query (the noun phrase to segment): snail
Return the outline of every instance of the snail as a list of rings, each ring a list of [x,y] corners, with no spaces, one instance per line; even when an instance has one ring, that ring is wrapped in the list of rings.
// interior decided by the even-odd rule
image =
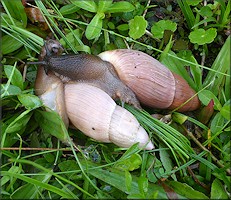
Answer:
[[[57,56],[60,56],[62,49],[58,41],[52,40],[48,40],[42,50],[39,59],[40,61],[36,63],[31,62],[28,64],[40,64],[38,68],[35,84],[35,93],[39,96],[46,106],[59,113],[67,127],[69,126],[69,119],[73,126],[80,130],[89,137],[102,142],[111,142],[121,147],[129,147],[139,141],[139,147],[149,150],[153,149],[154,147],[153,143],[151,142],[147,133],[132,114],[122,107],[117,105],[110,95],[105,92],[104,84],[97,84],[92,81],[86,81],[71,80],[67,77],[55,73],[51,70],[43,69],[44,64],[42,59],[46,60],[47,52]],[[138,107],[140,107],[138,100],[136,98],[134,101]],[[110,93],[119,86],[113,87],[115,88],[109,90]],[[133,96],[135,97],[133,92],[131,91]],[[101,89],[102,86],[104,90]]]
[[[145,53],[136,50],[126,49],[119,49],[102,52],[97,56],[87,54],[54,56],[46,55],[44,60],[37,63],[45,66],[45,71],[51,70],[57,72],[56,74],[64,81],[73,80],[81,82],[86,82],[102,89],[114,99],[119,98],[123,102],[125,102],[135,106],[136,108],[140,108],[139,102],[144,105],[155,108],[172,110],[178,107],[195,95],[195,92],[182,77],[172,72],[166,67],[158,61]],[[200,107],[200,102],[197,96],[196,96],[190,100],[190,101],[177,110],[182,112],[195,110]]]
[[[140,104],[155,108],[164,109],[175,109],[189,99],[193,98],[178,110],[183,112],[197,109],[200,105],[199,100],[194,91],[183,78],[178,75],[173,73],[166,67],[158,61],[145,53],[139,51],[128,49],[120,49],[102,52],[97,56],[85,54],[73,55],[60,55],[63,50],[58,41],[52,40],[47,40],[42,50],[39,62],[32,64],[40,64],[35,85],[36,93],[44,101],[46,105],[59,113],[68,127],[68,118],[75,127],[79,129],[87,135],[97,140],[105,142],[112,142],[122,147],[128,147],[136,142],[140,142],[140,147],[147,145],[145,149],[150,149],[155,148],[150,141],[146,132],[139,124],[133,115],[123,108],[116,105],[112,99],[119,99],[123,102],[128,103],[141,110]],[[126,130],[115,131],[116,126],[112,129],[109,122],[113,121],[114,115],[119,115],[118,121],[127,125],[117,125],[130,128],[133,123],[136,124],[136,128],[131,128],[132,131],[125,132]],[[82,109],[88,113],[79,115],[73,113],[82,113],[77,109]],[[129,124],[130,120],[126,121],[128,117],[124,118],[125,115],[131,116],[133,122]],[[106,123],[106,129],[99,128],[101,123]],[[104,115],[109,115],[109,119],[100,121]],[[97,99],[98,99],[106,104],[98,104]],[[98,113],[94,115],[93,108],[97,109]],[[111,139],[111,138],[120,138],[119,142]],[[139,132],[133,132],[135,129]],[[96,130],[100,130],[98,134]],[[105,136],[101,135],[103,132]]]

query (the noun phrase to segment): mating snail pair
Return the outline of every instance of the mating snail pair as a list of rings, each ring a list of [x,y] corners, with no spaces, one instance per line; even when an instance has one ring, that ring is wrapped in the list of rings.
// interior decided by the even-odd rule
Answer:
[[[182,104],[193,96],[195,92],[183,78],[173,73],[166,67],[150,56],[142,52],[128,49],[120,49],[102,52],[97,56],[85,54],[73,55],[61,55],[63,49],[59,42],[55,40],[47,40],[41,51],[39,64],[35,85],[36,93],[42,100],[44,104],[59,113],[67,127],[70,120],[73,125],[87,135],[99,141],[106,142],[111,142],[121,147],[129,147],[135,143],[139,142],[139,146],[149,150],[155,148],[146,132],[133,115],[125,109],[115,104],[114,100],[119,98],[123,102],[128,103],[139,109],[141,108],[140,104],[155,108],[166,109],[174,109]],[[197,95],[189,102],[179,109],[179,111],[188,111],[197,109],[200,105]]]

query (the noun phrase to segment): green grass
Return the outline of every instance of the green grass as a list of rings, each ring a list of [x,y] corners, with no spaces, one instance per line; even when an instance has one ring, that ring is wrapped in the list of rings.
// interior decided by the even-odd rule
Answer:
[[[3,69],[1,91],[2,105],[1,164],[1,198],[42,199],[65,198],[69,199],[106,198],[124,199],[128,198],[151,199],[168,199],[171,190],[178,198],[227,199],[230,192],[230,79],[230,37],[223,34],[227,30],[230,14],[230,1],[218,1],[208,7],[213,11],[212,16],[215,20],[208,20],[199,12],[202,8],[202,2],[195,5],[189,5],[187,1],[176,1],[183,14],[184,26],[180,20],[175,20],[178,28],[182,26],[185,30],[185,35],[180,34],[180,28],[173,32],[169,38],[165,32],[163,38],[156,38],[150,31],[153,24],[150,18],[155,8],[164,8],[164,4],[153,5],[149,2],[129,1],[129,12],[121,13],[121,5],[113,2],[107,4],[103,1],[97,4],[90,0],[87,8],[84,4],[77,8],[78,3],[59,4],[52,0],[36,1],[34,6],[37,6],[46,20],[46,24],[54,37],[60,41],[68,53],[84,53],[98,54],[103,51],[120,48],[128,46],[156,57],[170,69],[179,74],[196,90],[202,104],[199,110],[189,113],[179,113],[175,110],[167,113],[170,117],[170,122],[166,123],[153,117],[149,114],[157,113],[165,115],[166,111],[148,109],[140,111],[128,105],[124,107],[132,113],[146,130],[155,146],[154,150],[148,151],[140,149],[136,143],[129,148],[121,148],[113,144],[101,143],[85,136],[79,130],[67,129],[57,113],[45,111],[42,101],[34,94],[34,81],[37,69],[33,66],[24,66],[27,61],[36,60],[43,44],[44,36],[47,32],[39,28],[38,23],[32,24],[29,20],[20,1],[16,1],[12,4],[5,0],[2,2],[4,11],[1,15]],[[204,22],[208,22],[206,28],[215,27],[217,31],[217,36],[210,44],[200,45],[191,43],[188,37],[192,29],[204,28]],[[139,27],[139,38],[135,39],[129,33],[129,22],[136,16],[143,16],[149,27]],[[192,49],[174,50],[174,45],[178,37],[186,41]],[[98,5],[97,10],[104,14],[101,28],[97,30],[98,24],[92,20],[96,15],[94,4]],[[167,16],[179,16],[168,8]],[[125,24],[128,29],[122,30],[118,28],[120,24]],[[214,108],[207,106],[212,99],[214,103]],[[86,31],[92,28],[91,39]],[[205,124],[200,119],[204,119],[210,115]],[[81,145],[76,145],[76,141],[82,141]],[[89,5],[93,6],[89,12]],[[189,67],[186,71],[185,66]]]

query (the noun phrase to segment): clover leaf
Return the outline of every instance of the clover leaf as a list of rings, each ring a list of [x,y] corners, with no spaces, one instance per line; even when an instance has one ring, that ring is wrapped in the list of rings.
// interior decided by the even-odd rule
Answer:
[[[161,20],[159,21],[152,26],[151,31],[154,37],[157,38],[163,38],[164,32],[165,30],[169,30],[173,32],[176,30],[177,26],[177,24],[176,23],[169,20]]]
[[[135,16],[134,19],[130,20],[129,23],[129,36],[133,38],[133,39],[137,39],[141,37],[143,34],[144,36],[147,26],[148,23],[147,22],[144,18],[143,16]]]
[[[213,42],[215,37],[216,37],[217,33],[217,30],[215,28],[211,28],[207,30],[205,30],[201,28],[196,30],[195,30],[191,32],[189,36],[190,42],[195,44],[202,45],[207,44]]]

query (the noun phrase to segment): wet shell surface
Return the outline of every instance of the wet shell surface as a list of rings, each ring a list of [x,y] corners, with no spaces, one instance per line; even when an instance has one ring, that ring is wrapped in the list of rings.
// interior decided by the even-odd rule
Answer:
[[[139,142],[139,147],[145,147],[145,149],[153,149],[154,147],[149,138],[147,133],[140,125],[134,116],[129,112],[125,109],[117,105],[110,96],[100,89],[96,87],[89,85],[85,83],[70,83],[65,85],[65,101],[67,114],[70,120],[74,126],[80,130],[85,134],[90,137],[98,141],[105,142],[111,142],[121,147],[129,147],[135,143]]]
[[[129,87],[133,90],[142,104],[155,108],[164,109],[173,109],[180,105],[192,97],[195,92],[188,84],[185,80],[177,75],[173,74],[169,69],[158,61],[147,54],[139,51],[128,49],[118,49],[116,50],[106,51],[98,55],[102,60],[110,62],[115,68],[121,80]],[[183,106],[179,111],[185,111],[194,110],[200,106],[199,101],[197,97],[195,97],[195,100],[188,103],[187,107]]]

